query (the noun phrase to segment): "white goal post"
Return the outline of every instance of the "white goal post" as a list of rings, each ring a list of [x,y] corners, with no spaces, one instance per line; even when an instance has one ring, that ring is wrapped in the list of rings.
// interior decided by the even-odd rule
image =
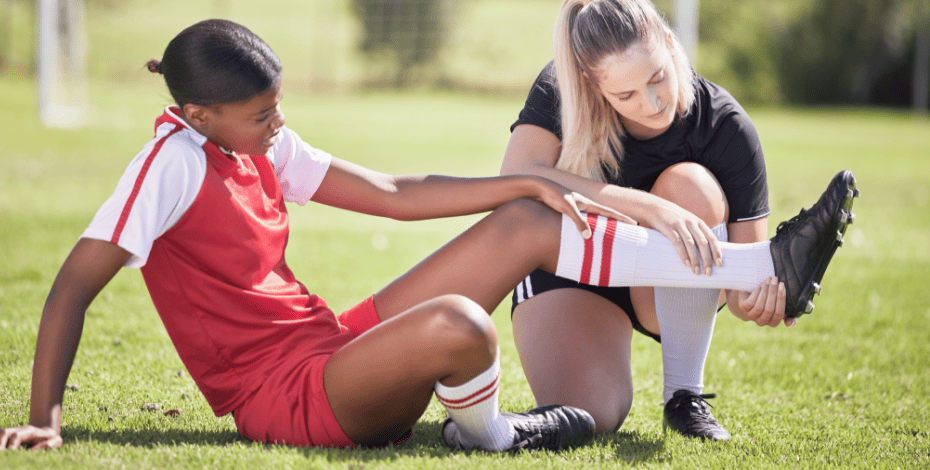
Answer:
[[[699,0],[676,0],[675,15],[675,26],[679,40],[693,66],[696,62],[696,57],[699,34]]]
[[[81,126],[85,120],[86,112],[86,51],[87,47],[84,6],[83,0],[37,0],[36,5],[37,30],[36,57],[38,81],[38,111],[40,120],[45,126],[52,127],[72,128]]]

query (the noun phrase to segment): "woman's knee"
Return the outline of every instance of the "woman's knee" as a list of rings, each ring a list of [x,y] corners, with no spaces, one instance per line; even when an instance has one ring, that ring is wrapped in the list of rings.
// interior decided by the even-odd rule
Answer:
[[[682,162],[669,167],[661,173],[650,191],[653,194],[676,204],[701,218],[708,225],[712,227],[726,222],[728,215],[728,205],[721,186],[714,175],[705,167],[696,163]]]

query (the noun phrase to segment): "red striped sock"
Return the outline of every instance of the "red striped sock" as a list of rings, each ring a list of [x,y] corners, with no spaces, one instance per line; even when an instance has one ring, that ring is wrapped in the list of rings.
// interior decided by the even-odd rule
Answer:
[[[500,365],[498,356],[490,368],[468,382],[459,386],[449,387],[437,382],[435,386],[435,393],[438,400],[447,410],[450,416],[458,427],[463,437],[476,447],[491,451],[497,451],[510,447],[513,443],[514,430],[505,417],[499,413],[498,402]]]
[[[732,289],[749,292],[774,273],[768,241],[749,244],[718,243],[723,253],[723,267],[714,267],[712,276],[694,274],[681,260],[673,244],[660,233],[654,230],[622,223],[603,217],[588,215],[588,222],[592,230],[591,238],[583,240],[572,220],[563,215],[559,258],[555,275],[585,284],[616,287],[621,286],[639,286]]]

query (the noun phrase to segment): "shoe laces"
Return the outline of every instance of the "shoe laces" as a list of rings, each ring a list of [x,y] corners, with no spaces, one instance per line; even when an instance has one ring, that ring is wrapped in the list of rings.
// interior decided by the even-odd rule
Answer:
[[[531,446],[535,448],[547,448],[551,445],[557,445],[559,434],[557,429],[553,429],[552,425],[544,421],[538,421],[534,420],[532,421],[524,422],[519,425],[513,426],[519,439],[512,449],[517,450]]]
[[[799,214],[785,221],[783,221],[778,225],[776,229],[776,233],[780,233],[784,229],[789,230],[793,226],[807,214],[809,210],[802,208],[799,213]]]
[[[674,409],[680,409],[685,407],[689,407],[696,412],[697,417],[704,421],[715,421],[709,409],[714,407],[706,400],[716,398],[716,394],[712,393],[710,394],[690,394],[684,397],[675,405]]]

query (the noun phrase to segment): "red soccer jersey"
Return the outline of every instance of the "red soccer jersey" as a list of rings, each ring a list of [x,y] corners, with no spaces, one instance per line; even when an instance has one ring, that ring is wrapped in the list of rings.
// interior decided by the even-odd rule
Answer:
[[[138,158],[144,158],[132,189],[125,201],[108,240],[121,245],[122,230],[138,206],[139,195],[154,195],[141,189],[152,176],[148,171],[158,159],[180,158],[175,153],[192,151],[206,162],[202,184],[189,207],[169,228],[155,238],[141,271],[155,306],[180,357],[218,417],[233,411],[279,367],[290,367],[317,354],[331,354],[353,337],[319,296],[311,295],[288,268],[284,256],[289,233],[288,218],[280,177],[268,156],[249,156],[227,153],[195,132],[168,111],[156,122],[156,138]],[[144,248],[133,254],[142,257]]]

